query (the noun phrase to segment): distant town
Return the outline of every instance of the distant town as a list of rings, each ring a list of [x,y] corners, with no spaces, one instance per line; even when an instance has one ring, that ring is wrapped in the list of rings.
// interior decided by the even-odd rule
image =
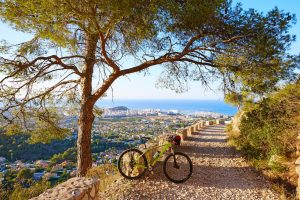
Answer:
[[[108,108],[104,109],[103,116],[104,118],[117,117],[128,117],[147,116],[161,116],[180,115],[185,115],[179,111],[181,110],[173,109],[169,110],[153,109],[130,109],[124,106],[118,106],[120,107]],[[227,117],[227,115],[223,115],[218,113],[210,112],[193,112],[195,113],[191,113],[187,114],[187,116],[196,117],[210,117],[214,118]]]

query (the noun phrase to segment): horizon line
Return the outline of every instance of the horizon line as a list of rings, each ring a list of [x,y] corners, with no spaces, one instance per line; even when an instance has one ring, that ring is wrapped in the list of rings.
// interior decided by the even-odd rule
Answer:
[[[125,98],[101,98],[103,99],[99,99],[98,101],[105,100],[113,100],[111,101],[118,100],[184,100],[182,101],[187,100],[193,100],[208,101],[224,101],[224,99],[181,99],[173,98],[175,99],[167,98],[161,98],[163,99],[155,98],[127,98],[129,99]]]

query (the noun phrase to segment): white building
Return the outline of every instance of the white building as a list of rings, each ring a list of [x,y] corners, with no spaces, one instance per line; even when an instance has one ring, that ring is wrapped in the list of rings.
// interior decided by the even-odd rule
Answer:
[[[6,160],[6,158],[2,157],[0,157],[0,164],[5,162]]]

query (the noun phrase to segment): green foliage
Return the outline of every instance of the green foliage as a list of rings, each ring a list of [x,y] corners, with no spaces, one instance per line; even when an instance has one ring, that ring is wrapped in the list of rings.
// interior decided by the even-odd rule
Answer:
[[[60,176],[58,180],[58,183],[61,183],[66,181],[71,178],[70,174],[68,174],[66,168]]]
[[[159,79],[162,83],[158,85],[179,91],[183,91],[187,89],[184,85],[187,80],[201,80],[205,85],[212,77],[223,77],[225,86],[238,89],[231,84],[242,86],[243,90],[250,90],[259,94],[271,90],[280,79],[291,78],[292,73],[291,69],[296,67],[297,57],[289,56],[285,54],[291,43],[296,38],[288,33],[289,28],[295,23],[295,16],[275,8],[264,15],[253,9],[243,10],[241,4],[234,5],[231,0],[203,0],[177,1],[137,1],[133,0],[115,1],[107,0],[99,1],[93,0],[88,2],[83,0],[74,2],[69,0],[54,0],[50,2],[46,0],[37,1],[33,0],[15,0],[13,1],[2,1],[0,5],[0,15],[2,20],[18,30],[35,35],[32,40],[22,44],[18,49],[18,53],[22,55],[46,55],[45,46],[57,48],[64,48],[69,52],[81,56],[84,52],[81,45],[86,35],[108,34],[108,42],[118,42],[118,48],[113,49],[113,60],[117,59],[118,55],[126,53],[135,57],[139,57],[138,53],[144,52],[146,57],[158,57],[165,53],[170,56],[180,49],[187,47],[191,49],[191,54],[183,55],[168,62],[164,75],[170,76],[166,79]],[[194,36],[193,43],[188,44]],[[201,68],[208,65],[209,69]],[[188,69],[186,63],[191,63]],[[74,63],[75,59],[69,62]]]
[[[268,167],[270,167],[272,171],[274,171],[280,173],[287,171],[288,169],[287,167],[283,165],[284,161],[284,157],[279,156],[275,155],[272,155],[268,162]]]
[[[256,168],[260,170],[271,179],[281,184],[285,191],[291,194],[295,192],[292,188],[297,185],[297,176],[295,172],[294,163],[297,158],[296,153],[296,143],[300,128],[300,96],[299,83],[290,84],[278,91],[268,95],[260,102],[252,103],[248,103],[243,106],[241,119],[238,132],[234,131],[232,125],[228,127],[230,144],[234,145]]]
[[[103,109],[100,108],[96,106],[94,106],[94,108],[93,112],[96,117],[102,117],[103,111],[104,113]]]
[[[5,132],[7,135],[11,135],[20,134],[22,129],[21,128],[18,124],[12,124],[8,125],[5,129]]]
[[[47,189],[51,187],[49,182],[45,180],[44,180],[37,182],[33,182],[31,178],[32,178],[32,171],[31,173],[29,169],[22,169],[17,173],[16,171],[8,170],[4,177],[4,181],[2,181],[2,185],[0,182],[0,199],[3,200],[27,200],[31,198],[35,197],[42,193]]]
[[[231,137],[238,149],[240,149],[249,159],[268,160],[268,166],[275,171],[284,171],[285,167],[280,165],[283,163],[284,158],[291,158],[296,150],[296,146],[295,142],[300,130],[300,95],[299,84],[289,84],[281,90],[275,93],[271,94],[261,102],[252,104],[252,106],[248,106],[244,108],[245,113],[242,117],[241,122],[239,126],[240,132],[239,134]]]
[[[60,139],[60,140],[64,139],[71,134],[70,130],[66,128],[62,128],[57,125],[47,123],[42,121],[37,121],[35,129],[31,132],[30,133],[30,137],[31,135],[29,142],[32,143],[38,143],[40,142],[45,143],[49,143],[54,140]]]
[[[16,178],[22,182],[23,182],[25,181],[33,178],[33,173],[30,169],[26,168],[22,168],[24,169],[21,169],[18,173]]]
[[[49,159],[55,154],[61,153],[67,150],[68,148],[73,147],[75,142],[74,139],[66,140],[60,141],[62,140],[55,140],[48,144],[37,143],[33,144],[29,144],[28,141],[30,137],[29,135],[20,134],[16,135],[9,136],[0,134],[0,156],[4,157],[10,161],[13,161],[17,159],[28,161],[33,161],[41,159]],[[13,160],[11,160],[11,155],[13,156]]]
[[[62,118],[60,115],[57,107],[49,105],[47,110],[46,112],[42,112],[38,110],[34,109],[29,114],[32,116],[36,116],[35,118],[31,117],[35,122],[34,126],[30,129],[32,130],[28,132],[30,136],[29,143],[49,143],[54,140],[61,140],[66,139],[69,135],[70,137],[71,133],[69,129],[60,127],[60,125]]]
[[[32,185],[28,188],[23,188],[22,185],[17,184],[14,189],[14,190],[11,195],[10,194],[9,200],[27,200],[37,196],[45,191],[51,187],[49,182],[47,181],[41,181]]]
[[[58,154],[53,155],[51,159],[49,160],[53,163],[60,163],[67,160],[67,161],[71,161],[76,162],[77,158],[77,153],[76,148],[70,148],[65,151],[65,152]]]
[[[33,33],[39,38],[45,39],[49,39],[57,45],[64,47],[71,47],[72,50],[76,47],[74,44],[77,39],[71,27],[79,27],[90,33],[92,33],[99,29],[104,32],[111,28],[114,24],[119,23],[122,19],[123,23],[120,28],[126,36],[124,39],[126,45],[140,41],[145,38],[151,36],[155,30],[153,19],[156,19],[155,13],[157,12],[157,8],[160,1],[156,2],[148,2],[141,1],[137,2],[132,0],[120,1],[111,1],[107,0],[101,1],[77,1],[75,5],[73,1],[55,0],[50,2],[45,0],[37,2],[33,0],[28,1],[18,0],[16,1],[2,2],[0,13],[5,19],[8,22],[18,30]],[[92,10],[90,9],[97,7],[99,9]],[[99,21],[99,24],[94,23]]]
[[[242,95],[235,92],[229,92],[231,93],[227,93],[225,96],[224,102],[225,100],[225,102],[235,106],[241,106],[243,100],[243,96]]]
[[[16,171],[10,170],[9,170],[5,173],[4,177],[3,186],[5,187],[2,187],[6,190],[12,190],[13,186],[14,186],[15,180],[17,174]]]
[[[29,137],[28,142],[32,144],[37,143],[49,143],[55,140],[62,140],[66,138],[72,134],[69,129],[65,128],[61,128],[60,125],[61,118],[58,113],[58,109],[54,107],[48,107],[47,113],[41,112],[35,109],[31,109],[31,110],[24,113],[28,116],[29,123],[27,124],[26,129],[22,128],[22,124],[18,123],[12,123],[4,127],[3,127],[5,134],[9,136],[20,135],[28,135]]]

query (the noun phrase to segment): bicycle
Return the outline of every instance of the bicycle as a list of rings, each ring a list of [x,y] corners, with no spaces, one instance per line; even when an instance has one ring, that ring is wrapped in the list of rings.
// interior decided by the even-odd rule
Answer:
[[[169,155],[165,159],[163,165],[163,171],[166,177],[171,181],[175,183],[182,183],[188,180],[192,176],[193,167],[191,159],[185,154],[181,152],[174,151],[174,146],[180,145],[181,137],[179,135],[168,137],[167,141],[162,145],[155,145],[154,147],[146,148],[146,143],[144,152],[135,148],[124,151],[120,156],[118,160],[118,170],[122,176],[128,179],[137,179],[144,175],[147,169],[152,172],[152,169],[159,159],[161,159],[165,153],[169,151]],[[157,151],[149,163],[145,155],[150,151],[161,148],[161,151]]]

